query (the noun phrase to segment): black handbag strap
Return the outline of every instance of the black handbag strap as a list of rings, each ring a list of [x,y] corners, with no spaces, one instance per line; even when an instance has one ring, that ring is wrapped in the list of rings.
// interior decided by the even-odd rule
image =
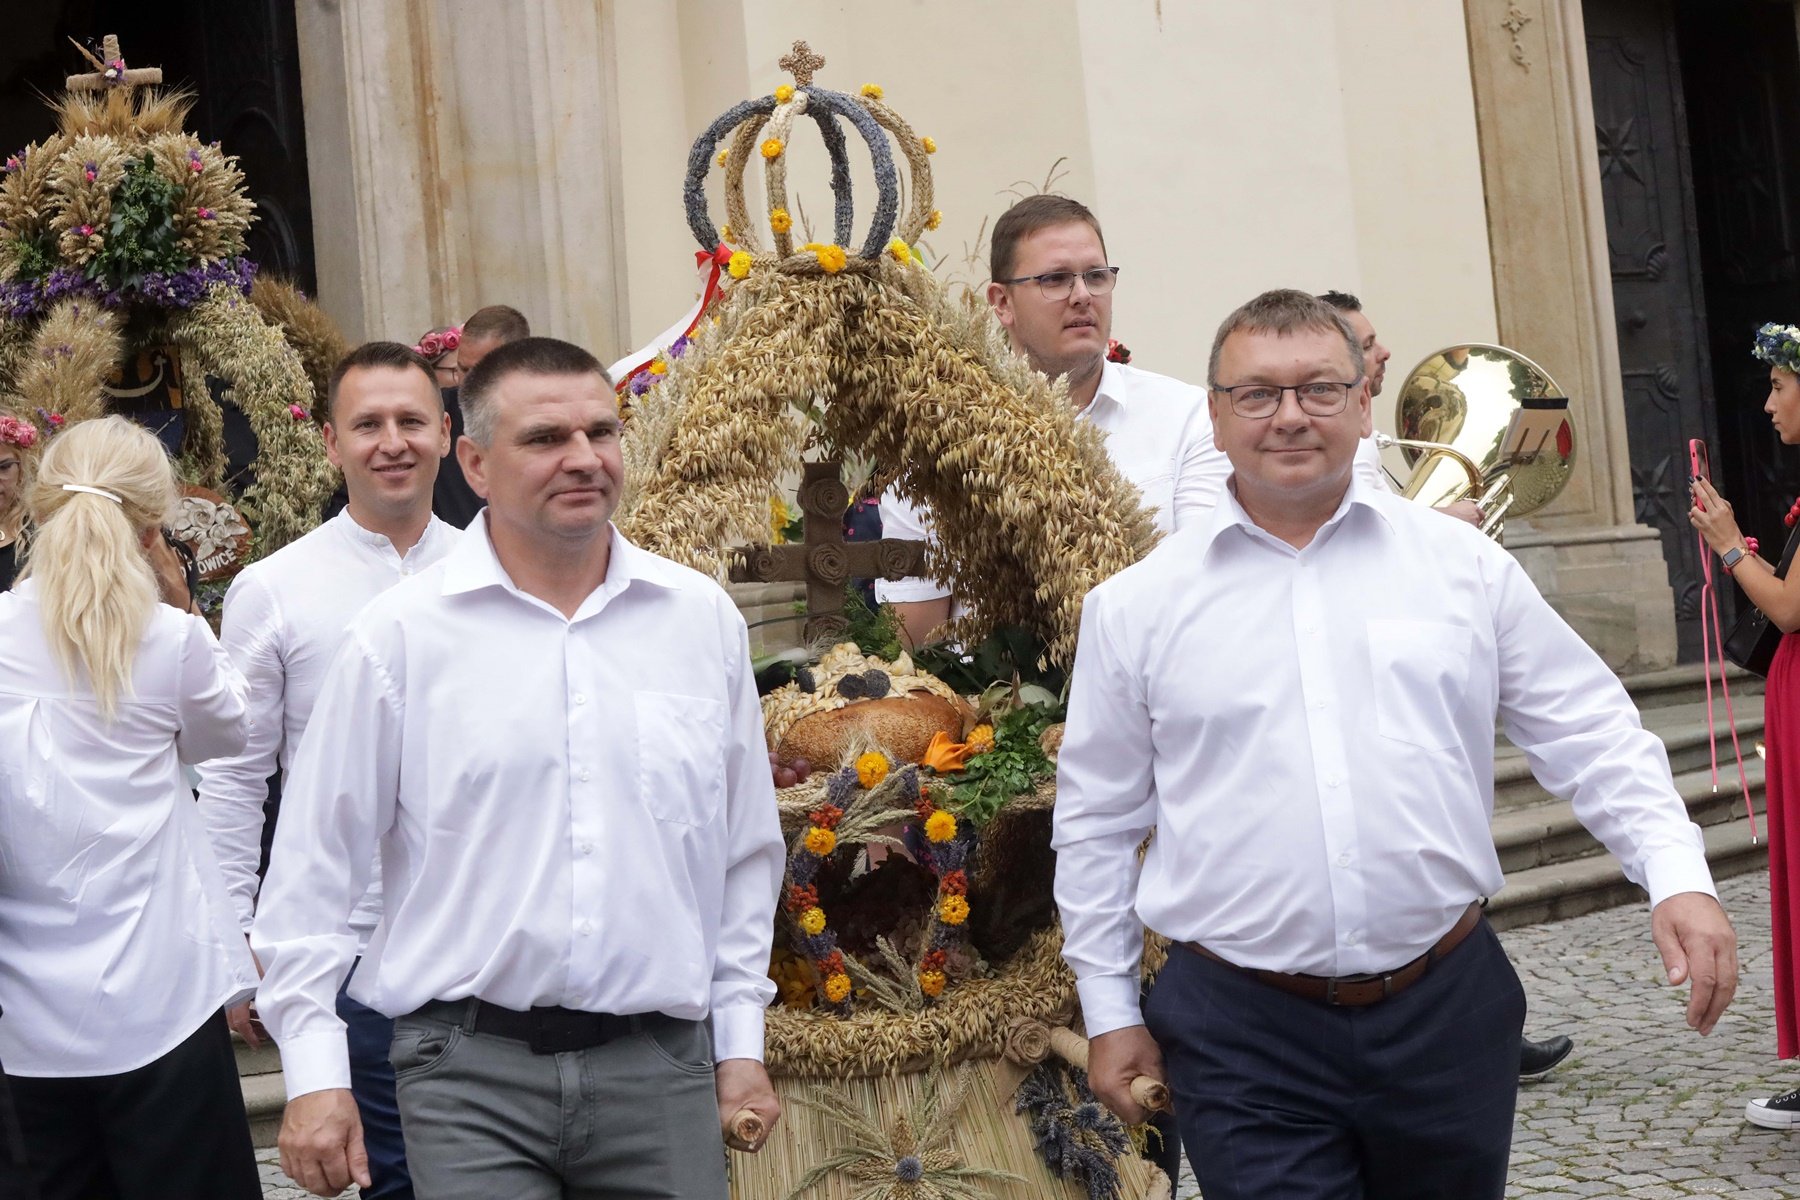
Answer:
[[[1796,550],[1800,548],[1800,524],[1796,524],[1790,533],[1785,546],[1779,563],[1775,569],[1774,574],[1777,579],[1783,579],[1796,555]]]

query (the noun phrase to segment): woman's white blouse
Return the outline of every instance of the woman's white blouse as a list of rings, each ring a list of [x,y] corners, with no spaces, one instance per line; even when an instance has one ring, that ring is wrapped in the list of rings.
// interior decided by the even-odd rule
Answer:
[[[180,766],[242,751],[249,731],[244,683],[203,620],[158,603],[148,624],[133,668],[133,693],[121,699],[112,722],[104,721],[84,672],[71,684],[43,635],[35,581],[28,579],[0,597],[0,1061],[10,1075],[79,1078],[122,1073],[150,1063],[176,1047],[223,1006],[248,996],[257,984],[256,973]]]

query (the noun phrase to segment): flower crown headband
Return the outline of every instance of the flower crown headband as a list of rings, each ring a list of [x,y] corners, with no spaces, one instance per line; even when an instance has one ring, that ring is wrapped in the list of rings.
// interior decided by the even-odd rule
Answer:
[[[1769,323],[1762,326],[1755,335],[1753,353],[1756,358],[1764,362],[1791,372],[1800,373],[1800,326]]]
[[[37,428],[33,425],[10,415],[0,414],[0,445],[10,445],[29,450],[37,441],[39,435]]]
[[[434,361],[441,356],[457,349],[460,344],[462,333],[461,326],[452,326],[440,331],[427,332],[413,348],[415,352],[428,360]]]

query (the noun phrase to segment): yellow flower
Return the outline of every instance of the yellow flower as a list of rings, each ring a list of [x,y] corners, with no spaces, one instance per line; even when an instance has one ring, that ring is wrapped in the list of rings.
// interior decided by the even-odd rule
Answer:
[[[785,528],[793,520],[792,515],[782,496],[772,495],[769,500],[770,522],[770,544],[782,544],[786,542]]]
[[[725,167],[728,157],[729,149],[721,149],[716,158],[717,165],[721,167]]]
[[[924,828],[927,838],[933,842],[943,843],[951,840],[957,835],[957,821],[953,814],[940,810],[935,812],[926,820]]]
[[[919,979],[922,992],[929,997],[936,997],[942,993],[948,981],[944,972],[936,970],[928,970],[920,974]]]
[[[991,724],[984,723],[976,726],[968,736],[967,743],[972,755],[986,753],[994,748],[994,730]]]
[[[802,930],[809,935],[817,935],[824,931],[827,921],[826,915],[822,909],[815,906],[805,910],[799,917],[799,924]]]
[[[826,245],[815,243],[808,243],[803,249],[810,250],[815,253],[822,269],[827,273],[834,274],[842,270],[847,262],[847,254],[842,247],[834,244]]]
[[[933,138],[927,135],[921,138],[921,144],[927,154],[935,153],[937,149],[937,144]]]
[[[879,785],[888,775],[890,768],[889,760],[879,751],[870,751],[863,754],[856,760],[855,767],[861,787],[871,789]]]
[[[792,99],[794,95],[794,89],[792,85],[782,84],[775,89],[774,96],[779,103],[786,103]]]
[[[967,920],[970,910],[967,899],[959,894],[942,897],[939,903],[939,917],[946,925],[961,925]]]
[[[720,227],[720,235],[722,240],[728,242],[731,240],[731,227],[727,224]]]
[[[883,90],[881,86],[873,82],[863,84],[860,89],[862,95],[871,99],[881,99],[883,95]]]
[[[777,233],[786,233],[792,229],[792,219],[786,209],[778,208],[771,211],[770,218],[770,224],[773,231]]]
[[[828,855],[835,849],[837,840],[835,831],[814,826],[805,836],[804,845],[808,851],[820,857]]]
[[[825,980],[825,996],[831,1003],[841,1003],[850,995],[851,983],[849,976],[841,972],[830,976]]]
[[[652,374],[660,376],[666,374],[668,368],[665,360],[660,357],[651,361],[648,367],[648,371]]]
[[[777,138],[769,138],[761,143],[761,154],[766,159],[773,159],[778,157],[782,154],[784,147],[783,142]]]
[[[926,228],[930,230],[934,230],[940,227],[944,216],[940,210],[933,209],[929,215],[926,222]]]
[[[910,263],[913,257],[910,249],[903,239],[896,237],[889,242],[888,251],[897,261],[904,265]]]
[[[752,256],[748,251],[739,250],[732,254],[728,262],[728,272],[733,279],[743,279],[748,275],[752,264]]]

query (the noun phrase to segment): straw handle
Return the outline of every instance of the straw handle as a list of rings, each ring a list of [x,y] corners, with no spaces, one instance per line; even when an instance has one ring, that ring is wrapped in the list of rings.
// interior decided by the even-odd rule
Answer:
[[[1088,1067],[1089,1041],[1067,1027],[1060,1027],[1050,1030],[1050,1044],[1052,1051],[1071,1065],[1085,1071]],[[1152,1111],[1166,1111],[1170,1106],[1170,1095],[1166,1084],[1151,1077],[1141,1075],[1132,1079],[1128,1089],[1132,1099],[1143,1108]]]
[[[748,1147],[756,1147],[762,1140],[766,1131],[762,1117],[751,1108],[746,1107],[739,1110],[733,1117],[729,1126],[731,1135]]]

